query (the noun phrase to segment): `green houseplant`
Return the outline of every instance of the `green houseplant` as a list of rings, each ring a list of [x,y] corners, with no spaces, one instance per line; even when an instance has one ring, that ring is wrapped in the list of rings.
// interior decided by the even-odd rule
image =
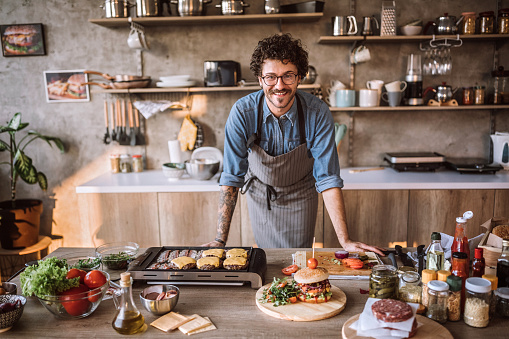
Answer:
[[[62,142],[59,138],[43,135],[35,131],[29,130],[22,136],[20,132],[26,128],[29,124],[21,121],[21,113],[15,113],[6,126],[0,125],[0,137],[3,133],[8,135],[7,140],[0,139],[0,152],[7,152],[10,160],[1,162],[0,165],[8,165],[10,169],[9,176],[11,195],[11,200],[0,202],[0,240],[2,247],[8,249],[28,247],[38,242],[40,220],[40,216],[42,212],[42,201],[33,199],[16,199],[16,184],[20,178],[25,182],[29,184],[39,184],[40,188],[45,191],[48,185],[46,175],[36,169],[31,158],[25,153],[26,147],[36,140],[41,139],[45,141],[52,147],[53,143],[63,154],[64,150],[64,146]]]

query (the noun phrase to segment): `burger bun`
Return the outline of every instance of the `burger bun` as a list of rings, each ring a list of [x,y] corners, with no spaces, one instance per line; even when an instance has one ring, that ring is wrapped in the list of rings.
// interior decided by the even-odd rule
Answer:
[[[296,272],[293,278],[297,283],[306,284],[316,283],[328,279],[329,275],[328,270],[322,267],[318,267],[314,269],[307,267]]]

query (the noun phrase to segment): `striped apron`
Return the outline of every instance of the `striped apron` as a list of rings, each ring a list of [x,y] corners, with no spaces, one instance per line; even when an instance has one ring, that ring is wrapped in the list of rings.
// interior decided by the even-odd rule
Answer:
[[[296,94],[298,113],[300,140],[300,145],[288,153],[277,156],[268,155],[259,145],[263,116],[263,95],[258,106],[258,113],[257,132],[249,138],[247,147],[251,149],[248,155],[249,168],[246,176],[247,180],[240,192],[246,195],[251,224],[257,245],[262,248],[288,248],[311,247],[314,232],[317,213],[318,197],[314,184],[313,169],[314,159],[308,155],[305,133],[305,121],[301,101]]]

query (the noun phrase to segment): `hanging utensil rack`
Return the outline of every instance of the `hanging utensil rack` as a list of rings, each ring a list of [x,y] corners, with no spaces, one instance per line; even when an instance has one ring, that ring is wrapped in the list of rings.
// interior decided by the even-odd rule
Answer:
[[[432,48],[447,47],[458,47],[462,46],[463,42],[460,37],[458,33],[455,38],[438,38],[434,35],[433,34],[432,39],[426,42],[421,42],[419,46],[419,47],[421,51],[425,51],[431,47]],[[429,45],[429,47],[427,46],[425,45]]]

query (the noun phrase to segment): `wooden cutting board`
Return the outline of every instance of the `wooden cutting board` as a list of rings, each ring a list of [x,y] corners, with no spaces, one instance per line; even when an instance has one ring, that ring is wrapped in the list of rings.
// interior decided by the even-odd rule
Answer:
[[[449,331],[443,326],[437,322],[420,315],[416,315],[417,322],[422,325],[418,327],[417,333],[411,338],[416,339],[425,339],[429,338],[438,339],[453,339],[453,337]],[[359,319],[360,314],[357,314],[346,321],[343,326],[342,331],[342,339],[357,339],[372,338],[370,337],[358,336],[356,330],[350,328],[350,325]]]
[[[334,252],[329,252],[315,251],[315,257],[318,262],[318,266],[326,268],[329,272],[330,275],[358,276],[369,276],[371,273],[371,269],[366,267],[359,269],[354,269],[350,268],[343,264],[339,265],[333,261],[335,258]],[[312,251],[297,251],[295,254],[295,260],[297,265],[301,268],[306,267],[307,258],[308,259],[312,257]],[[368,260],[377,263],[376,255],[372,252],[359,252],[359,255],[367,255],[371,258]]]
[[[320,320],[332,317],[340,313],[345,308],[346,302],[346,295],[341,289],[335,286],[331,286],[332,297],[328,302],[316,304],[298,301],[295,303],[274,307],[272,303],[260,303],[259,300],[262,297],[264,289],[269,288],[271,284],[267,284],[259,289],[256,294],[256,304],[260,310],[270,316],[280,319],[296,321],[313,321]]]

